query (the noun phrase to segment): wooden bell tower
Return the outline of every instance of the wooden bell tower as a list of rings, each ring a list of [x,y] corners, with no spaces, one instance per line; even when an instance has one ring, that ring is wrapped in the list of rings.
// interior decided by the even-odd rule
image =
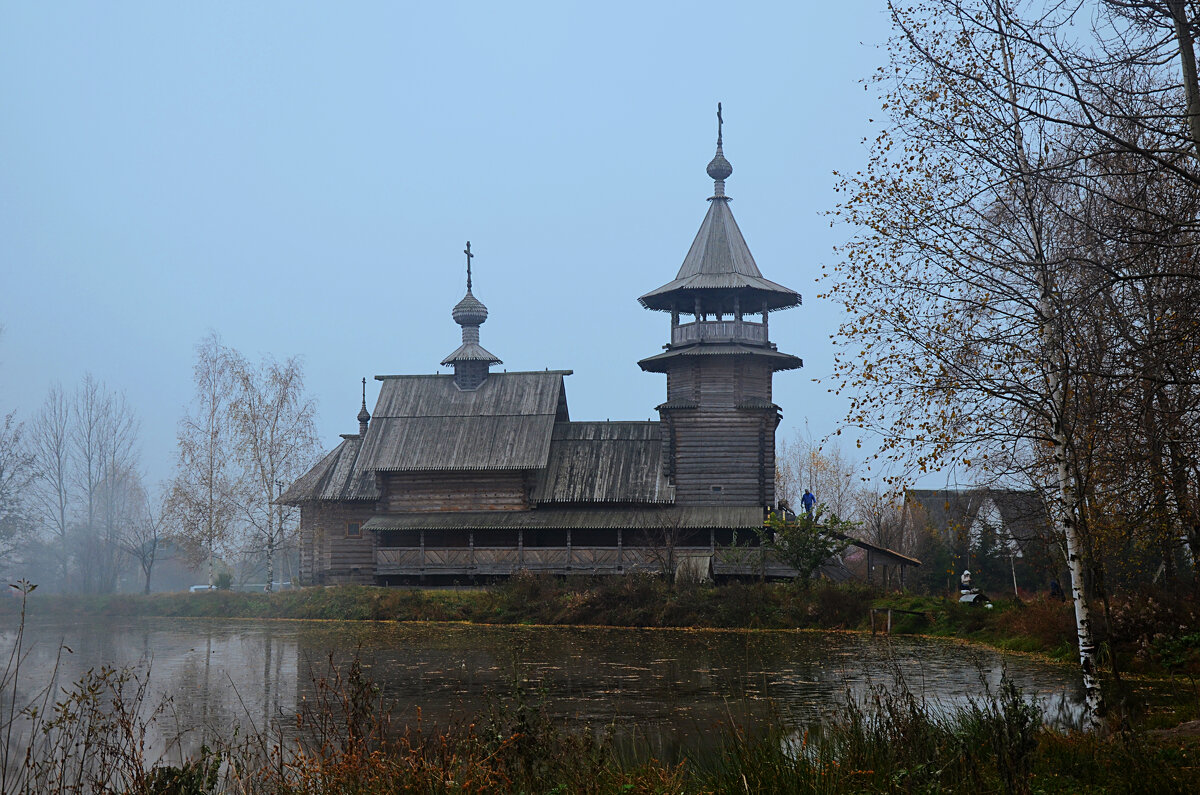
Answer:
[[[772,399],[773,372],[802,367],[801,358],[778,351],[769,336],[769,313],[801,305],[801,295],[762,276],[733,217],[724,183],[733,170],[723,153],[721,108],[718,104],[718,134],[716,154],[706,168],[715,185],[708,212],[675,279],[638,299],[645,308],[671,313],[671,338],[663,353],[639,361],[642,370],[667,374],[667,400],[659,406],[666,473],[676,488],[676,505],[774,506],[775,431],[782,414]]]

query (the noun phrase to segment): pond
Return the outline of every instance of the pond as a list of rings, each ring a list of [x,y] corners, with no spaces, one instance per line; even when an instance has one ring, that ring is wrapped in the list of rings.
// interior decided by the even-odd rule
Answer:
[[[145,618],[101,620],[40,621],[27,629],[21,692],[27,696],[50,679],[57,663],[60,686],[77,680],[89,667],[140,665],[149,680],[147,704],[171,698],[168,722],[185,730],[184,752],[196,750],[207,732],[227,732],[233,725],[261,728],[275,721],[289,731],[297,703],[314,694],[313,676],[358,657],[401,720],[414,721],[419,707],[423,723],[441,725],[476,715],[510,698],[519,686],[555,719],[568,725],[612,732],[621,745],[672,762],[687,750],[711,743],[731,720],[752,728],[772,719],[803,727],[823,720],[850,697],[861,698],[873,684],[891,685],[899,675],[913,692],[947,708],[998,686],[1003,670],[1061,726],[1076,722],[1082,701],[1076,668],[936,639],[827,632],[683,630],[345,622],[231,620]],[[15,630],[0,631],[0,649],[11,649]]]

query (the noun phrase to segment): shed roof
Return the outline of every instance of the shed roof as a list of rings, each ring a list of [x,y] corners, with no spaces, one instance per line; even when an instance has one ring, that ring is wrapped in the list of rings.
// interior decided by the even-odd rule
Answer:
[[[674,499],[674,488],[669,485],[663,471],[659,422],[578,422],[558,423],[554,427],[548,463],[533,492],[533,499],[540,503],[671,503]]]
[[[565,528],[647,530],[666,527],[682,529],[736,529],[761,527],[763,522],[762,509],[755,507],[686,507],[671,506],[656,508],[604,508],[590,509],[542,508],[526,511],[461,512],[455,511],[386,514],[374,516],[363,527],[369,530],[409,530],[432,529],[450,530],[503,529],[561,529]]]
[[[494,373],[475,390],[460,390],[451,375],[378,376],[383,385],[358,463],[363,470],[377,471],[539,469],[546,466],[554,422],[568,419],[562,377],[570,371],[548,371],[540,372]]]

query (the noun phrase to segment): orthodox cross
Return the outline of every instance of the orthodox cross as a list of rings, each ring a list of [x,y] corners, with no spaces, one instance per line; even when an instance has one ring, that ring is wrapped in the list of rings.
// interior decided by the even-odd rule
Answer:
[[[467,260],[467,289],[469,293],[472,287],[471,266],[471,260],[474,256],[471,252],[471,246],[470,241],[467,241],[465,250],[464,250]]]
[[[365,396],[366,380],[363,376],[362,383],[363,405],[365,409]]]
[[[722,107],[720,102],[718,102],[717,119],[718,117],[718,146],[720,146],[722,142],[722,127],[723,123],[722,112]]]

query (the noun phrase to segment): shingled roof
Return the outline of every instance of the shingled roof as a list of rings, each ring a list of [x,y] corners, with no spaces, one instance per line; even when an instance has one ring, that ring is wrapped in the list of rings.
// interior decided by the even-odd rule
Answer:
[[[376,515],[363,525],[366,530],[405,530],[551,529],[579,528],[584,529],[601,529],[650,530],[658,528],[687,529],[728,528],[741,529],[760,528],[763,522],[762,508],[722,506],[692,507],[665,506],[661,507],[627,508],[606,507],[593,509],[544,508],[528,511],[514,511],[401,513]]]
[[[563,378],[570,370],[514,373],[494,373],[475,390],[460,390],[450,375],[376,376],[383,382],[377,406],[357,466],[370,471],[540,469],[546,466],[555,421],[568,421]]]
[[[356,466],[363,439],[358,435],[342,435],[342,442],[305,474],[295,481],[277,501],[283,504],[297,505],[306,502],[321,501],[373,501],[379,498],[372,475]]]
[[[617,503],[638,504],[671,503],[674,498],[674,488],[669,485],[663,471],[659,422],[580,422],[558,423],[554,427],[548,465],[533,491],[532,500],[541,503]]]
[[[710,207],[675,279],[638,299],[645,308],[669,311],[676,298],[686,296],[697,290],[753,290],[756,297],[766,302],[771,310],[787,308],[801,304],[801,295],[763,277],[729,208],[727,197],[714,197],[710,202]],[[744,307],[747,312],[758,309],[751,304]]]
[[[643,370],[650,372],[666,372],[669,368],[668,361],[678,357],[750,355],[768,360],[774,371],[795,369],[803,366],[803,360],[791,354],[779,352],[773,347],[763,347],[746,345],[734,342],[702,342],[698,344],[676,348],[642,359],[638,363]]]
[[[987,495],[986,489],[947,489],[931,490],[909,489],[905,492],[906,512],[914,504],[920,508],[928,525],[940,531],[966,532],[974,520]]]

